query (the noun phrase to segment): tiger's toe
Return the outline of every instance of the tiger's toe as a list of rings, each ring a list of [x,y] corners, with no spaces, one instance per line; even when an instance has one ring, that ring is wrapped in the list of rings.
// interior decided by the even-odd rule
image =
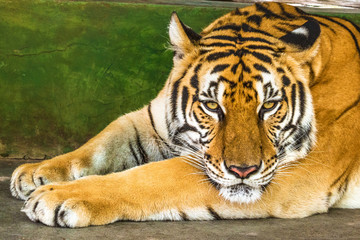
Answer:
[[[47,185],[39,188],[33,192],[23,206],[22,211],[27,215],[29,219],[35,222],[40,222],[46,225],[51,226],[69,227],[71,228],[88,226],[90,223],[90,214],[86,207],[86,203],[77,196],[72,196],[69,192],[64,189],[61,189],[60,185]]]

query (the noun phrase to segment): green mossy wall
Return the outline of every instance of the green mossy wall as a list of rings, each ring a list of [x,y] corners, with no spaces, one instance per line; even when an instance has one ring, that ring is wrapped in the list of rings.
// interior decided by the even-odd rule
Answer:
[[[91,2],[15,1],[2,1],[0,7],[0,155],[6,157],[22,157],[41,158],[46,155],[51,156],[72,150],[78,147],[101,130],[109,123],[121,115],[139,108],[155,97],[165,81],[171,68],[172,52],[166,49],[168,40],[167,27],[171,12],[176,10],[184,22],[191,23],[196,31],[229,10],[189,7]]]
[[[52,156],[73,150],[78,147],[101,130],[110,122],[123,114],[139,108],[155,97],[164,83],[171,68],[172,53],[166,49],[168,40],[167,25],[172,11],[176,10],[183,21],[198,31],[213,20],[230,10],[225,8],[193,7],[96,2],[18,1],[0,1],[0,157],[20,157],[41,158],[45,156]]]

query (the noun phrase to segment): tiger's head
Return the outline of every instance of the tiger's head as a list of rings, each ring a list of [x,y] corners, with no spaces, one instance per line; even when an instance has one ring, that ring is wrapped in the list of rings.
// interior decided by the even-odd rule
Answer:
[[[268,6],[259,4],[256,6],[234,11],[216,20],[199,35],[180,21],[177,15],[173,13],[169,28],[170,39],[174,52],[174,66],[169,78],[168,89],[170,110],[167,119],[172,138],[176,144],[200,151],[192,157],[197,164],[201,163],[201,167],[212,183],[216,185],[222,196],[233,202],[248,203],[258,200],[266,187],[271,181],[282,166],[306,156],[315,142],[315,120],[311,94],[309,87],[312,78],[317,75],[320,67],[317,53],[320,45],[320,27],[316,21],[302,16],[300,10],[287,6],[288,10],[297,13],[297,17],[275,19],[266,17],[267,11],[260,8]]]

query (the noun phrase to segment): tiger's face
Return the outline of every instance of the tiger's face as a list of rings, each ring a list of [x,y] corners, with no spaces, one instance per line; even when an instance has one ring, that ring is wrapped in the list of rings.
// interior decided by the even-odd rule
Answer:
[[[178,47],[174,60],[172,98],[174,121],[173,126],[173,137],[185,139],[186,143],[199,151],[196,155],[197,163],[201,157],[202,169],[224,197],[232,202],[249,203],[260,199],[262,192],[280,170],[282,166],[306,156],[315,142],[315,121],[309,84],[308,73],[300,68],[301,62],[286,52],[286,42],[266,35],[252,32],[241,31],[227,30],[228,23],[212,26],[212,29],[202,36],[191,35],[190,30],[179,21],[179,26],[188,39],[195,36],[195,40],[187,42],[193,46],[190,52],[183,51],[179,53],[180,45],[173,36],[172,43]],[[302,32],[310,36],[311,29],[305,24],[297,29],[294,33]],[[311,52],[313,57],[318,49],[311,44]],[[174,15],[172,20],[175,24],[178,19]],[[182,34],[178,32],[177,37]]]

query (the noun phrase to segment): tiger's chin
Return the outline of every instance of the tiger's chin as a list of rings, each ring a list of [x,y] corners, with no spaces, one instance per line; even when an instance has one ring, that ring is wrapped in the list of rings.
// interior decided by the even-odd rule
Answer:
[[[220,195],[230,202],[239,203],[244,203],[246,204],[255,202],[261,198],[263,191],[264,188],[262,186],[256,187],[251,186],[244,184],[236,184],[238,185],[226,186],[221,186],[219,189]]]

